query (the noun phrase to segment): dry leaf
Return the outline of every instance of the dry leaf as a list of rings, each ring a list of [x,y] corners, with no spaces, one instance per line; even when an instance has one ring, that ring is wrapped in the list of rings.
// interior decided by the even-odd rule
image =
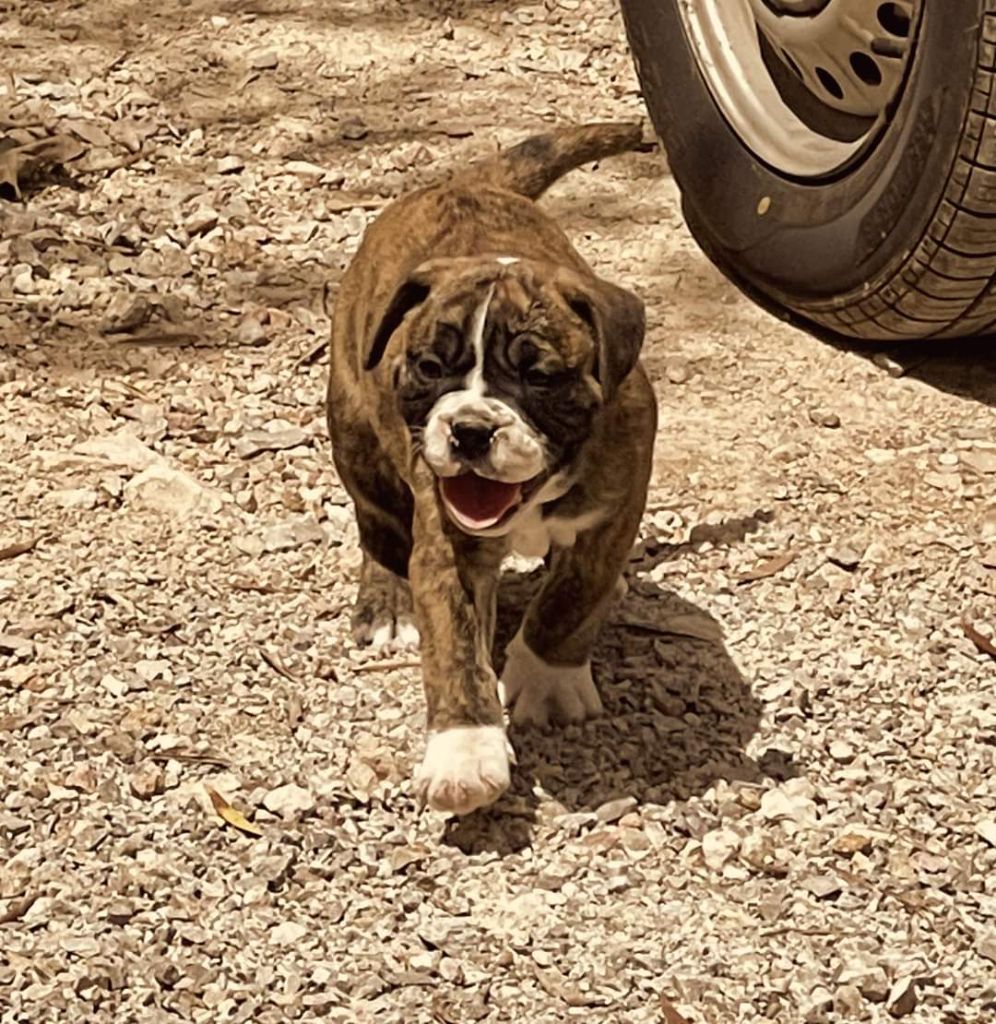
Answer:
[[[279,589],[271,583],[247,578],[236,578],[231,581],[231,585],[233,589],[241,591],[269,594],[279,593]]]
[[[798,552],[790,550],[780,555],[775,556],[762,562],[741,577],[737,582],[742,585],[747,584],[776,575],[798,558]]]
[[[464,138],[473,136],[476,133],[474,127],[469,124],[456,121],[451,121],[438,127],[442,133],[451,138]]]
[[[979,651],[988,655],[992,658],[996,660],[996,644],[989,638],[980,632],[970,623],[966,620],[963,620],[961,625],[965,634],[973,643],[977,647]]]
[[[8,106],[12,105],[18,98],[16,83],[13,73],[8,69],[0,73],[0,81],[2,81],[4,87],[6,104]]]
[[[66,125],[72,133],[90,145],[97,147],[109,147],[114,143],[111,138],[95,121],[71,121]]]
[[[431,1007],[434,1019],[441,1024],[463,1024],[465,1017],[459,1009],[451,1006],[449,1002],[437,995],[433,997]]]
[[[38,894],[33,894],[27,896],[20,900],[16,900],[10,903],[7,910],[0,914],[0,925],[15,922],[21,919],[35,903],[38,898]]]
[[[984,568],[991,569],[996,569],[996,547],[993,547],[984,553],[982,557],[982,564]]]
[[[844,855],[852,855],[859,852],[866,853],[870,851],[873,845],[873,836],[859,830],[850,830],[844,832],[835,839],[832,847],[834,852]]]
[[[388,858],[391,868],[394,873],[400,872],[411,865],[424,860],[429,856],[429,850],[420,846],[403,846],[392,849]]]
[[[227,823],[246,834],[253,837],[262,837],[264,833],[258,826],[248,820],[240,811],[235,808],[211,786],[205,784],[205,788],[218,815]]]
[[[5,561],[32,551],[37,546],[41,539],[39,536],[38,537],[16,542],[0,548],[0,561]]]
[[[52,135],[19,146],[10,138],[0,139],[0,197],[16,200],[22,199],[22,187],[26,181],[44,169],[62,165],[82,155],[86,148],[79,141],[67,135]]]
[[[381,209],[389,201],[385,198],[376,198],[362,197],[350,198],[343,193],[343,197],[327,202],[326,209],[328,213],[346,212],[357,208],[374,211]]]
[[[533,973],[540,987],[548,994],[560,999],[567,1005],[573,1007],[586,1007],[601,1006],[605,1004],[605,999],[595,994],[583,992],[568,981],[558,969],[552,967],[545,969],[533,964]]]
[[[665,995],[660,994],[660,1006],[665,1024],[690,1024],[687,1018],[679,1012],[670,1000]]]
[[[278,674],[290,682],[298,684],[302,681],[297,677],[288,669],[284,665],[278,655],[260,646],[258,650],[263,661]]]

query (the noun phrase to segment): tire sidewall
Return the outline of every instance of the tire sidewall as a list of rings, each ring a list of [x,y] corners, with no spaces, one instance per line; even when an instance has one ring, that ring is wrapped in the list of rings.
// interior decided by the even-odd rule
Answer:
[[[872,282],[887,280],[922,236],[936,210],[958,152],[972,97],[984,0],[958,0],[940,13],[936,4],[923,3],[915,49],[902,94],[888,127],[860,163],[833,179],[813,184],[794,180],[766,166],[740,141],[711,96],[686,36],[677,0],[623,0],[623,11],[647,106],[667,151],[689,222],[708,253],[726,270],[788,305],[814,311],[847,305]]]

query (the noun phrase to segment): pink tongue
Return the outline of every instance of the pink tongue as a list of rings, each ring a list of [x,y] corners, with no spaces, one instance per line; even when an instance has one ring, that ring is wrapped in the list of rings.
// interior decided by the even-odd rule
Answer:
[[[480,529],[492,526],[518,501],[521,493],[521,485],[502,482],[480,477],[471,472],[459,476],[443,478],[441,482],[442,494],[448,506],[460,523],[471,528]]]

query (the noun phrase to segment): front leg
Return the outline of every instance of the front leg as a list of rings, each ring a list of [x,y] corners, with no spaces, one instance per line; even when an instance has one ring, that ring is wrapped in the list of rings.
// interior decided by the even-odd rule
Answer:
[[[506,661],[501,680],[502,699],[513,707],[512,720],[517,724],[547,725],[551,719],[566,724],[602,714],[602,705],[591,672],[590,657],[599,631],[613,601],[626,591],[622,573],[638,528],[643,506],[639,501],[624,514],[612,513],[600,524],[580,535],[573,547],[556,549],[549,561],[549,574],[526,612],[521,628],[506,649]]]
[[[491,803],[509,786],[509,749],[490,653],[501,552],[491,544],[458,535],[444,524],[431,481],[416,491],[412,553],[409,574],[416,618],[421,637],[421,655],[427,710],[428,735],[425,754],[415,780],[417,795],[433,809],[462,815]]]

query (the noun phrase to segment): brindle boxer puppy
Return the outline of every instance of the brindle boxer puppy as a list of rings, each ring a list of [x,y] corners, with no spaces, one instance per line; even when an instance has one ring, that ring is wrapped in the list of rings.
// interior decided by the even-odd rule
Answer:
[[[613,599],[644,508],[656,420],[655,398],[638,358],[644,332],[643,305],[635,295],[596,276],[556,225],[531,202],[561,175],[585,162],[639,147],[640,126],[603,123],[536,136],[444,184],[414,192],[389,206],[369,229],[343,280],[333,318],[328,408],[336,467],[355,504],[364,558],[353,624],[358,637],[380,643],[420,637],[428,722],[428,745],[416,778],[417,791],[433,808],[461,814],[492,802],[509,785],[509,753],[501,702],[514,703],[513,723],[575,722],[602,711],[588,661],[597,632]],[[511,644],[500,685],[490,661],[500,563],[511,550],[547,558],[549,573]]]

